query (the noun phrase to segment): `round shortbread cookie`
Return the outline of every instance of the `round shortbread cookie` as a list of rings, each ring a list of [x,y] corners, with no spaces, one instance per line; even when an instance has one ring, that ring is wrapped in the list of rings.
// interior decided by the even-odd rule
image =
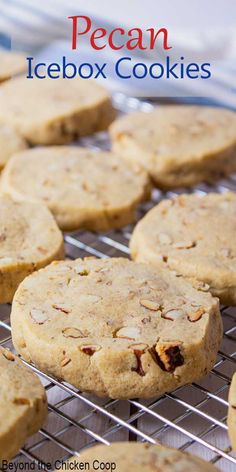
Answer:
[[[232,380],[229,393],[229,401],[228,418],[227,422],[228,422],[229,435],[233,450],[235,450],[236,452],[236,373],[235,373],[232,379]]]
[[[2,170],[12,155],[27,148],[27,145],[25,141],[13,127],[0,123],[0,170]]]
[[[0,83],[10,79],[12,77],[18,74],[23,73],[26,68],[27,68],[26,57],[23,56],[23,54],[16,53],[11,51],[0,49]]]
[[[63,237],[48,209],[42,204],[26,202],[16,202],[6,195],[0,195],[0,303],[5,303],[10,302],[20,282],[33,271],[45,266],[54,260],[63,258],[64,252]]]
[[[130,114],[116,121],[110,128],[113,144],[113,149],[120,155],[143,166],[149,173],[156,185],[162,188],[173,188],[183,186],[189,186],[202,181],[212,182],[221,177],[236,171],[236,113],[228,110],[199,106],[182,106],[161,106],[148,113],[142,113]]]
[[[79,457],[72,457],[67,463],[63,463],[63,466],[56,470],[76,470],[77,465],[89,464],[89,470],[92,472],[99,470],[111,470],[119,472],[209,472],[217,472],[218,470],[213,465],[194,455],[164,446],[157,445],[153,445],[146,443],[124,442],[113,443],[109,446],[100,445],[84,450]]]
[[[4,171],[2,178],[2,189],[18,200],[41,200],[47,205],[54,215],[60,227],[64,230],[74,230],[81,228],[97,231],[103,231],[113,228],[119,228],[134,221],[136,208],[138,203],[149,197],[150,189],[149,180],[145,171],[141,170],[132,164],[128,164],[111,153],[105,152],[100,152],[78,147],[59,147],[38,148],[19,153],[11,159]]]
[[[204,376],[213,366],[222,335],[222,325],[218,302],[211,294],[198,291],[183,279],[178,278],[166,271],[156,271],[144,264],[138,264],[123,258],[99,259],[90,258],[83,260],[56,262],[26,278],[16,292],[13,303],[11,317],[13,340],[16,349],[27,361],[32,361],[44,371],[68,382],[83,391],[92,392],[100,396],[123,399],[139,397],[149,398],[174,389]]]
[[[42,425],[47,415],[47,401],[45,391],[38,377],[17,358],[9,351],[0,346],[0,467],[1,465],[1,460],[7,460],[13,457],[23,445],[27,438],[31,435],[37,432]]]
[[[79,79],[69,81],[65,79],[61,79],[53,80],[49,79],[41,80],[29,80],[24,77],[17,77],[3,84],[0,89],[0,117],[4,122],[14,126],[23,137],[32,144],[61,144],[70,142],[82,136],[106,129],[115,116],[110,97],[106,91],[94,81]]]
[[[236,229],[236,194],[228,192],[220,195],[212,193],[205,196],[193,195],[182,195],[170,200],[164,200],[150,211],[136,226],[131,239],[130,246],[133,259],[137,261],[151,263],[158,267],[162,267],[175,271],[180,275],[192,280],[193,284],[198,283],[205,285],[205,290],[209,289],[213,295],[219,297],[222,303],[236,305],[236,243],[235,239]]]

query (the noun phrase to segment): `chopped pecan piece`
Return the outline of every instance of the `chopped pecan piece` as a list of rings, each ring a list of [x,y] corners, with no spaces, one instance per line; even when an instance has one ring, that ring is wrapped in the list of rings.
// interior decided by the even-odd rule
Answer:
[[[68,327],[62,330],[62,332],[64,337],[69,338],[76,338],[74,339],[86,337],[82,331],[76,328],[72,327]]]
[[[134,327],[126,327],[119,329],[115,334],[115,336],[118,338],[122,338],[126,339],[133,340],[137,339],[140,335],[140,331],[138,328]]]
[[[197,290],[206,292],[210,289],[210,285],[206,283],[199,281],[194,281],[192,284]]]
[[[75,270],[75,272],[81,276],[87,276],[89,275],[89,271],[84,267],[80,265],[79,265],[77,266],[76,266],[74,270]]]
[[[62,359],[61,363],[61,367],[65,367],[67,365],[71,362],[71,359],[67,357],[63,358],[65,359]]]
[[[32,309],[30,313],[30,315],[32,319],[35,323],[40,325],[45,323],[48,319],[48,315],[43,311],[39,309]]]
[[[153,300],[145,299],[141,299],[140,301],[140,305],[150,310],[154,311],[158,311],[160,308],[160,304],[157,302]]]
[[[188,314],[188,316],[187,316],[189,321],[194,322],[198,321],[202,317],[205,312],[205,309],[201,307],[196,310]]]
[[[196,242],[194,241],[180,241],[173,244],[173,246],[174,248],[179,249],[189,249],[195,247],[196,247]]]
[[[164,344],[158,344],[149,350],[150,353],[155,361],[163,371],[169,372],[173,372],[178,367],[184,364],[184,359],[180,351],[180,348],[178,344],[170,343],[166,343]]]
[[[13,401],[14,404],[19,405],[30,405],[30,400],[25,398],[15,398]]]
[[[2,351],[3,356],[8,360],[13,362],[14,360],[15,362],[15,356],[10,352],[12,351],[6,350],[4,351]]]
[[[172,321],[173,321],[179,318],[184,314],[182,310],[178,310],[172,309],[165,313],[162,313],[161,317]]]
[[[60,305],[56,304],[53,304],[52,306],[55,310],[60,311],[66,314],[68,314],[72,311],[62,303]]]
[[[48,250],[46,248],[39,246],[37,248],[39,252],[43,254],[47,254],[48,252]]]
[[[101,346],[95,345],[83,345],[85,346],[81,346],[80,349],[83,353],[88,355],[91,356],[96,352],[100,350],[101,348]]]
[[[129,348],[133,350],[137,360],[137,367],[133,367],[131,370],[135,372],[141,376],[145,376],[145,373],[142,366],[141,357],[145,352],[148,347],[148,345],[144,344],[134,344],[129,346]]]

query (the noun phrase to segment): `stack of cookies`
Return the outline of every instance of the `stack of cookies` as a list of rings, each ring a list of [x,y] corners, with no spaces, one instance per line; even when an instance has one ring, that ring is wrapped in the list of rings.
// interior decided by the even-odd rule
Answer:
[[[130,244],[132,261],[124,258],[64,260],[63,231],[85,230],[99,232],[118,229],[135,222],[137,206],[150,198],[153,185],[163,190],[190,186],[203,181],[211,183],[236,171],[236,114],[227,110],[188,106],[161,106],[148,113],[132,114],[117,120],[111,126],[112,152],[105,152],[68,145],[76,139],[108,128],[115,116],[110,97],[96,82],[76,80],[70,82],[70,88],[64,80],[30,81],[21,76],[5,82],[0,86],[0,165],[2,169],[0,204],[0,303],[12,302],[11,320],[13,343],[18,353],[29,363],[33,362],[42,371],[68,382],[83,391],[114,399],[151,398],[202,378],[214,365],[222,337],[222,325],[219,303],[236,305],[236,193],[199,195],[187,194],[164,200],[149,212],[135,227]],[[10,352],[3,349],[0,353],[0,417],[0,459],[12,457],[30,434],[39,429],[45,417],[46,406],[45,393],[37,378]],[[155,470],[174,471],[176,461],[180,463],[180,471],[212,471],[217,469],[196,458],[167,448],[118,444],[112,447],[89,452],[89,456],[120,461],[120,470],[132,470],[133,458],[137,460],[136,470]],[[235,386],[232,382],[230,397],[229,427],[232,444],[236,448]],[[23,370],[29,378],[28,388],[18,380]],[[12,392],[8,400],[11,417],[6,408],[6,388]],[[25,419],[25,430],[19,434],[22,414]],[[16,384],[23,390],[18,396]],[[15,440],[9,444],[9,436]]]

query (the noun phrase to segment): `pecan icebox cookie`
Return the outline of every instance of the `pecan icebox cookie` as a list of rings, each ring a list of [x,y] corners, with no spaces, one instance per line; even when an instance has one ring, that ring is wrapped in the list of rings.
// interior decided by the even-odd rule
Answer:
[[[47,415],[47,403],[45,391],[38,377],[17,358],[9,351],[0,347],[0,467],[1,465],[1,460],[7,460],[13,457],[23,445],[27,438],[31,435],[37,432],[42,425]]]
[[[0,91],[0,117],[7,123],[14,126],[24,138],[32,144],[61,144],[70,142],[82,136],[106,129],[115,116],[110,97],[104,88],[99,85],[95,81],[80,79],[68,81],[64,79],[53,80],[49,79],[41,80],[29,80],[24,77],[17,77],[2,85]]]
[[[236,452],[236,373],[235,373],[232,380],[229,393],[229,399],[228,420],[228,424],[229,434],[232,446],[232,447]]]
[[[11,52],[0,49],[0,83],[5,81],[18,74],[23,73],[25,69],[26,71],[27,66],[26,59],[23,54],[16,53],[11,51]]]
[[[113,144],[113,149],[120,155],[143,166],[149,173],[156,185],[165,189],[183,186],[189,186],[202,181],[212,182],[221,177],[228,175],[236,170],[236,113],[227,110],[200,106],[181,106],[161,106],[148,113],[139,113],[128,115],[116,121],[110,128]]]
[[[45,266],[54,260],[63,258],[64,250],[63,237],[55,222],[53,217],[47,208],[40,203],[20,202],[16,202],[6,195],[0,195],[0,303],[6,303],[11,301],[16,290],[20,282],[33,271]]]
[[[15,129],[8,125],[0,123],[0,170],[2,170],[11,156],[16,153],[26,149],[27,145],[25,141],[19,134]]]
[[[68,382],[83,391],[92,392],[98,395],[124,399],[139,397],[147,398],[162,394],[204,376],[213,366],[222,335],[222,325],[218,302],[211,294],[198,291],[183,279],[178,278],[166,271],[156,271],[144,264],[138,264],[123,258],[99,259],[90,258],[83,260],[56,262],[26,278],[18,289],[14,298],[11,317],[13,340],[16,349],[27,360],[34,363],[44,371]]]
[[[113,470],[117,470],[117,472],[193,472],[217,472],[218,470],[212,464],[208,463],[200,458],[188,453],[182,452],[176,449],[170,448],[165,446],[153,445],[145,443],[125,442],[118,442],[108,446],[100,445],[87,449],[81,453],[80,457],[73,457],[68,461],[66,470],[76,470],[76,465],[88,462],[90,467],[88,468],[91,472],[96,471],[99,464],[108,464],[114,467]],[[56,470],[65,470],[65,462],[62,467]]]
[[[149,197],[150,191],[149,179],[145,171],[132,164],[127,164],[111,153],[94,151],[84,148],[64,146],[54,146],[56,147],[38,148],[29,150],[15,155],[10,161],[4,171],[2,178],[2,189],[13,196],[17,200],[22,200],[43,201],[53,213],[61,229],[71,231],[80,228],[97,231],[105,231],[112,228],[119,228],[133,222],[135,218],[135,210],[139,202]]]
[[[236,305],[236,242],[235,238],[236,230],[236,193],[227,192],[223,194],[217,194],[211,193],[205,196],[193,195],[182,195],[170,200],[164,200],[150,211],[136,226],[131,239],[130,246],[132,256],[135,261],[151,263],[158,267],[163,267],[176,272],[180,275],[190,279],[195,286],[202,286],[202,290],[210,290],[213,295],[219,297],[223,304]]]

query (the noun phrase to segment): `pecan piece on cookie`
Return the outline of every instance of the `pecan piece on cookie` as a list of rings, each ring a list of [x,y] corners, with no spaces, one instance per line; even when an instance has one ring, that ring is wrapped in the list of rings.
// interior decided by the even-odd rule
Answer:
[[[61,362],[61,367],[65,367],[67,365],[71,362],[71,359],[68,357],[64,357]]]
[[[45,365],[45,371],[84,392],[115,399],[152,398],[174,390],[178,387],[197,381],[203,372],[208,373],[215,361],[221,338],[221,318],[218,302],[211,294],[198,292],[186,280],[174,277],[168,270],[157,270],[151,265],[132,262],[125,258],[112,258],[86,260],[86,266],[90,272],[89,277],[80,277],[74,272],[74,267],[82,264],[84,260],[70,261],[71,282],[69,286],[65,284],[68,276],[67,272],[58,274],[57,267],[51,265],[25,279],[18,290],[11,315],[14,344],[16,349],[21,355],[31,359],[40,366]],[[29,314],[34,307],[48,314],[48,321],[41,325],[34,323]],[[195,325],[186,318],[189,313],[197,311],[201,307],[207,312]],[[61,300],[72,311],[67,315],[52,309],[53,302],[61,305]],[[160,304],[160,310],[150,310],[140,304],[140,300],[148,300]],[[70,358],[72,363],[62,368],[61,361],[65,362],[64,358]],[[105,285],[108,279],[112,281],[112,286]],[[98,284],[96,279],[101,276],[102,282]],[[101,275],[102,268],[110,272],[106,272]],[[48,356],[48,346],[50,346],[50,356]],[[94,304],[95,297],[100,301]],[[61,265],[68,265],[67,261]]]
[[[115,336],[118,338],[122,338],[132,340],[134,340],[140,337],[140,332],[139,328],[133,327],[125,327],[123,328],[122,328],[117,331],[116,330]]]
[[[40,325],[45,323],[48,319],[48,315],[43,311],[39,309],[33,309],[30,311],[30,315],[32,319],[35,323]]]
[[[179,318],[184,315],[184,312],[181,310],[179,310],[173,309],[161,314],[162,318],[164,318],[173,321]]]
[[[148,347],[148,345],[143,343],[144,344],[140,343],[141,344],[135,344],[128,346],[130,347],[128,348],[133,350],[136,357],[137,363],[137,367],[133,367],[131,370],[136,372],[141,376],[145,376],[145,372],[142,365],[141,358],[141,357],[145,352]]]
[[[157,302],[153,300],[145,299],[141,299],[140,301],[140,305],[150,310],[154,311],[158,311],[160,308],[160,304]]]
[[[168,343],[158,344],[149,351],[155,361],[163,371],[169,372],[173,372],[178,367],[184,364],[184,359],[181,353],[179,344],[174,343]]]
[[[72,311],[69,308],[62,303],[58,304],[53,304],[52,307],[56,310],[66,314],[68,314]]]
[[[101,346],[95,345],[83,345],[85,346],[81,346],[80,349],[84,354],[91,356],[96,352],[100,350],[101,348]]]
[[[62,330],[62,332],[63,336],[67,338],[74,338],[74,339],[86,337],[82,331],[77,328],[72,327],[68,327]]]
[[[194,322],[195,322],[202,318],[203,314],[205,313],[205,309],[201,307],[198,308],[198,309],[188,314],[188,316],[187,316],[189,321]]]
[[[15,357],[12,353],[12,352],[6,349],[4,350],[2,350],[2,355],[8,360],[12,362],[15,361]]]

